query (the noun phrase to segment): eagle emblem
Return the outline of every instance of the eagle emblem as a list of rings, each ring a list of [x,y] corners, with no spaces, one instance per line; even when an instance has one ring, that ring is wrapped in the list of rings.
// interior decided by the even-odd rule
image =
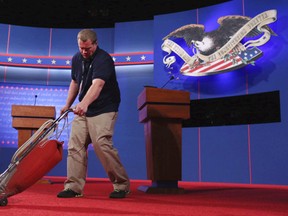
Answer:
[[[278,35],[268,26],[268,24],[276,21],[277,11],[275,10],[269,10],[258,15],[253,18],[245,16],[233,15],[220,17],[218,20],[219,27],[215,30],[206,33],[204,25],[198,24],[190,24],[180,27],[163,38],[162,50],[167,53],[164,57],[163,62],[169,70],[173,70],[173,66],[178,63],[177,59],[183,60],[178,73],[183,75],[192,76],[202,76],[216,74],[234,70],[249,64],[254,64],[255,60],[261,57],[263,53],[258,47],[266,43],[270,40],[272,34],[274,36]],[[185,42],[186,50],[174,41],[175,39],[183,38]]]

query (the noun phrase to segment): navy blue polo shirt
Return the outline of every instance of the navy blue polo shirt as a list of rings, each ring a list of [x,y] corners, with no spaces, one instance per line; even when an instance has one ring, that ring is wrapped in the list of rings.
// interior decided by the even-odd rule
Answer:
[[[80,52],[77,52],[72,58],[72,66],[71,75],[72,79],[76,81],[80,88],[80,84],[82,80],[82,87],[79,94],[79,101],[81,101],[84,97],[92,83],[92,80],[97,78],[101,79],[105,81],[103,88],[98,98],[89,105],[86,115],[88,117],[90,117],[109,112],[117,112],[119,107],[120,101],[120,92],[117,80],[115,69],[114,62],[111,56],[105,51],[98,47],[90,60],[87,60],[83,58]]]

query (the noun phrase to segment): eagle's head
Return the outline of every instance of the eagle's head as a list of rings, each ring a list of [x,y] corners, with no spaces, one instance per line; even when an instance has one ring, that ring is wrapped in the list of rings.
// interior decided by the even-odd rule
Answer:
[[[210,36],[207,36],[203,37],[202,41],[196,41],[192,40],[193,45],[199,50],[199,52],[203,54],[208,52],[214,49],[214,45],[215,46],[213,38],[209,37]]]

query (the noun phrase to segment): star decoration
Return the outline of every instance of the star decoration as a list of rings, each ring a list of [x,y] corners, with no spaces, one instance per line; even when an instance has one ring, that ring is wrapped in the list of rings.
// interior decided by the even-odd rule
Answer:
[[[63,69],[70,68],[72,64],[72,58],[64,57],[66,58],[55,56],[44,56],[46,57],[38,56],[33,56],[14,54],[16,55],[6,54],[0,53],[0,64],[4,65],[7,64],[7,66],[12,66],[29,67],[54,68],[58,68]],[[115,65],[125,65],[138,64],[153,63],[153,53],[140,53],[136,52],[138,53],[128,53],[124,54],[122,53],[118,55],[116,54],[111,56],[113,61]]]

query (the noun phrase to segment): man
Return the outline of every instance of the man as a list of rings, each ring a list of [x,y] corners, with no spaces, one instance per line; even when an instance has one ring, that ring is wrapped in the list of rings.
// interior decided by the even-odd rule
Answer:
[[[86,180],[87,164],[87,149],[89,144],[92,143],[94,150],[113,185],[114,191],[110,194],[110,198],[124,198],[129,192],[130,182],[127,174],[119,158],[117,150],[114,148],[112,139],[114,130],[114,126],[117,118],[120,101],[120,92],[115,71],[114,62],[110,55],[98,46],[96,32],[90,29],[83,29],[78,33],[77,38],[79,50],[72,59],[71,81],[65,106],[61,109],[61,113],[70,108],[78,95],[79,102],[72,111],[76,114],[72,123],[72,127],[68,147],[67,170],[67,179],[64,184],[64,190],[59,193],[56,197],[65,198],[79,197],[83,196],[83,191]]]

